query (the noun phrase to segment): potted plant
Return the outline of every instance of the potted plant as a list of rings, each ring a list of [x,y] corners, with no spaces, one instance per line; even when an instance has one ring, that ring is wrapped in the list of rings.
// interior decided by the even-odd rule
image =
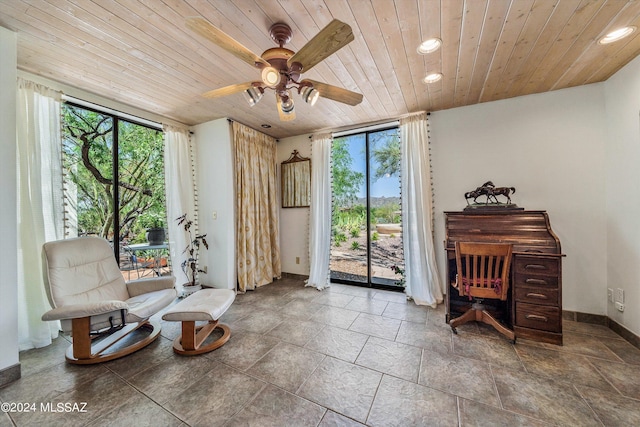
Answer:
[[[207,234],[196,234],[194,237],[192,230],[193,221],[187,218],[187,213],[177,218],[178,226],[182,226],[189,236],[188,243],[183,252],[188,257],[181,263],[181,267],[190,282],[183,285],[186,294],[194,292],[200,288],[200,286],[197,282],[198,273],[206,273],[206,271],[198,268],[199,252],[201,246],[208,250],[209,246],[206,240]]]
[[[164,243],[166,236],[164,224],[165,222],[163,214],[155,213],[145,213],[141,218],[142,226],[146,228],[146,236],[147,242],[151,245],[161,245]]]

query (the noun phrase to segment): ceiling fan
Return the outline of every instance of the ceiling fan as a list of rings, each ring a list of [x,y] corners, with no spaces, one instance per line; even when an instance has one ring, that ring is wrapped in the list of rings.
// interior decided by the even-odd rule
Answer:
[[[275,90],[277,107],[281,121],[289,121],[295,119],[294,103],[290,93],[296,89],[305,102],[313,106],[319,97],[326,98],[353,106],[357,105],[362,101],[363,95],[340,87],[308,79],[301,80],[299,76],[355,39],[350,25],[334,19],[296,53],[283,46],[291,40],[292,31],[288,24],[274,23],[269,30],[270,37],[280,46],[268,49],[259,56],[254,53],[202,17],[187,18],[187,27],[249,64],[261,70],[261,80],[227,86],[204,93],[203,97],[214,98],[242,92],[251,107],[260,101],[266,89]]]

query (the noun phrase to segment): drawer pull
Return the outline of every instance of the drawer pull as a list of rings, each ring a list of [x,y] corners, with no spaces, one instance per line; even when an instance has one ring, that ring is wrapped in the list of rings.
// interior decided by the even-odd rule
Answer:
[[[547,295],[542,294],[538,293],[527,293],[526,296],[531,298],[544,299],[548,299]]]
[[[546,316],[543,316],[531,314],[528,314],[524,317],[527,319],[545,321],[543,322],[547,322],[548,320]]]
[[[543,279],[537,279],[529,278],[524,281],[528,284],[547,285],[547,281]]]
[[[525,264],[525,269],[546,270],[548,268],[544,265],[538,264],[527,264],[526,266]]]

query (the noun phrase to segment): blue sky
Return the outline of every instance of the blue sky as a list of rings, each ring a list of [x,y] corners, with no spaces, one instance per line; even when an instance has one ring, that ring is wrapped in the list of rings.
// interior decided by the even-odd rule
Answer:
[[[371,167],[372,182],[370,192],[370,197],[400,197],[400,184],[398,176],[384,177],[374,181],[373,177],[376,165],[372,162]],[[366,139],[365,134],[358,134],[346,137],[349,152],[353,160],[352,165],[352,170],[366,174],[365,151],[365,143]],[[364,198],[366,195],[364,184],[358,193],[358,197]],[[397,129],[382,131],[391,135],[396,133]]]

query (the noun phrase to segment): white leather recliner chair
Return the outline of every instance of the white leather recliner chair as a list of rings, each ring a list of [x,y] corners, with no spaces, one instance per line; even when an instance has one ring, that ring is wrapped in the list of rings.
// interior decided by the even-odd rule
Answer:
[[[111,246],[105,239],[94,237],[81,237],[44,243],[43,248],[43,270],[45,287],[53,309],[41,316],[44,321],[61,320],[63,331],[72,333],[73,343],[66,353],[67,362],[78,364],[92,364],[119,358],[145,347],[158,337],[160,326],[158,322],[149,322],[150,317],[173,302],[176,297],[174,276],[147,278],[126,283],[120,271]]]

